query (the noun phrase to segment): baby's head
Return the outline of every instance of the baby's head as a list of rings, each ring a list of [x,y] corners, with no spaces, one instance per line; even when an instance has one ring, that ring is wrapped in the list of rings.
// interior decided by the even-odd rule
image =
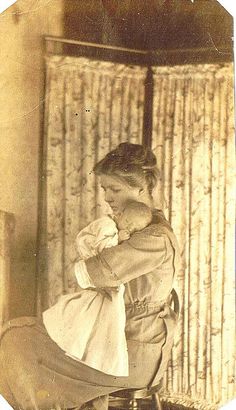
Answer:
[[[117,219],[117,225],[119,230],[127,230],[131,234],[135,232],[135,231],[139,231],[143,229],[152,222],[152,213],[150,208],[145,204],[141,202],[130,200],[125,205],[123,212]]]

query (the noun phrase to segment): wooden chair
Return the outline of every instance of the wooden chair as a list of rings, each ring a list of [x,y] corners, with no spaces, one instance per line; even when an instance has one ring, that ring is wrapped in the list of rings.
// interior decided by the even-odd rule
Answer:
[[[142,389],[130,389],[122,390],[115,392],[110,395],[109,405],[109,409],[115,408],[121,410],[121,409],[128,410],[141,410],[147,403],[147,409],[159,410],[163,410],[163,409],[159,395],[160,390],[162,387],[162,382],[161,382],[154,386],[152,386],[152,381],[156,378],[157,371],[150,384],[150,387],[146,387]],[[170,303],[172,307],[178,318],[179,314],[179,299],[176,292],[173,288],[170,297]]]

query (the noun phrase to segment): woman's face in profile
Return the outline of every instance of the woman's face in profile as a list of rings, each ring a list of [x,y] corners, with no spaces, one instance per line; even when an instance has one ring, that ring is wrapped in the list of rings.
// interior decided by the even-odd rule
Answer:
[[[117,177],[113,177],[109,175],[100,175],[100,183],[105,195],[105,200],[110,206],[114,214],[114,215],[118,215],[123,212],[124,206],[127,200],[140,200],[140,188],[136,188],[132,187],[125,183]]]

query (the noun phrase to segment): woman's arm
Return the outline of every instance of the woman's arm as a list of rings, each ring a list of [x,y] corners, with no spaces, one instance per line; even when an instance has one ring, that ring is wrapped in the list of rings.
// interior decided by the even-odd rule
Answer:
[[[162,264],[166,256],[166,235],[144,233],[146,231],[141,231],[133,234],[130,239],[116,246],[109,249],[104,249],[100,254],[85,261],[86,268],[89,276],[96,287],[113,287],[130,281],[142,275],[149,273]]]

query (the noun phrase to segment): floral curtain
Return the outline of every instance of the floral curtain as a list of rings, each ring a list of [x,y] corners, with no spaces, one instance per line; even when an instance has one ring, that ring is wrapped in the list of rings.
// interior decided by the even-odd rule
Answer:
[[[124,140],[139,144],[142,140],[143,111],[144,99],[144,84],[146,73],[146,68],[92,60],[82,57],[56,56],[49,56],[46,61],[45,130],[45,135],[43,159],[43,186],[40,221],[39,262],[39,285],[38,308],[39,312],[48,306],[54,304],[61,294],[73,291],[71,279],[74,275],[73,266],[76,255],[74,243],[77,232],[94,219],[107,212],[96,177],[92,173],[93,165],[110,150]]]
[[[182,313],[171,361],[166,377],[166,399],[181,404],[188,408],[205,409],[217,409],[220,403],[225,403],[234,397],[235,355],[235,305],[234,274],[234,188],[233,71],[232,63],[223,65],[198,65],[154,68],[153,133],[153,146],[162,175],[161,188],[159,192],[159,199],[176,233],[180,244],[182,257],[182,268],[177,281],[182,301]]]

